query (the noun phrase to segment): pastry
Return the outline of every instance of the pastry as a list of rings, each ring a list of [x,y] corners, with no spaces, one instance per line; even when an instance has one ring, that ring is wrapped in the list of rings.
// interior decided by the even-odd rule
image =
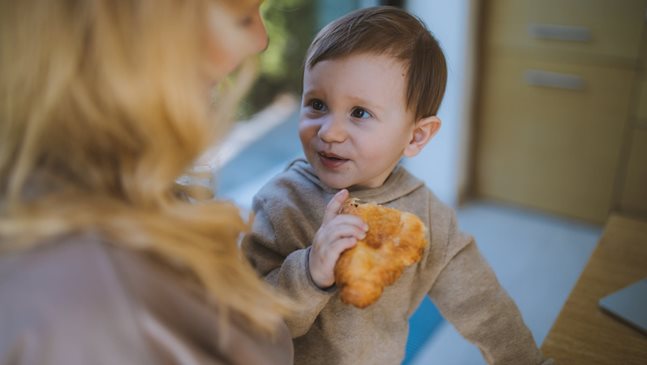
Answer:
[[[360,217],[368,224],[369,228],[364,239],[358,241],[356,246],[343,252],[335,265],[335,276],[336,284],[340,289],[340,297],[342,302],[353,305],[358,308],[365,308],[379,299],[385,287],[394,283],[406,267],[414,264],[420,260],[428,242],[426,238],[426,228],[420,219],[413,214],[371,203],[361,203],[356,199],[348,199],[341,210],[341,214],[352,214]]]

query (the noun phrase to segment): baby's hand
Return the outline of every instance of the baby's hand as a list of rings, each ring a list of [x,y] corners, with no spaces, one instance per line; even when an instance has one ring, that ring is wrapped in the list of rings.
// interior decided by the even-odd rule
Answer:
[[[309,259],[309,267],[311,276],[315,284],[321,288],[326,288],[334,285],[334,268],[337,261],[342,252],[354,246],[358,239],[364,239],[368,226],[358,217],[353,215],[339,214],[340,209],[343,203],[348,197],[349,193],[344,189],[338,192],[331,200],[328,204],[325,211],[323,221],[321,226],[315,235],[311,249]]]

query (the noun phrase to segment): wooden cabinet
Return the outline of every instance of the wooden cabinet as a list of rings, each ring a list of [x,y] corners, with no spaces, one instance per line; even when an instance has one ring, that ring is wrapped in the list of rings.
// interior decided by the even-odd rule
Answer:
[[[617,183],[618,185],[614,209],[625,214],[647,217],[647,33],[643,39],[641,67],[634,87],[636,91],[633,100],[634,104],[632,109],[632,113],[625,137],[625,144],[621,161],[621,166]]]
[[[641,0],[485,0],[487,13],[486,26],[487,35],[486,40],[488,47],[506,47],[518,49],[533,49],[546,54],[564,54],[575,53],[580,57],[606,58],[610,59],[633,60],[638,57],[645,14],[645,1]]]
[[[632,128],[626,159],[626,164],[621,173],[619,196],[617,210],[634,215],[647,215],[647,128],[639,126]]]
[[[642,210],[639,195],[644,198],[645,172],[645,140],[628,134],[641,104],[635,102],[642,70],[642,38],[647,0],[492,0],[485,3],[484,36],[478,110],[476,118],[475,190],[478,196],[509,202],[598,223],[605,222],[610,210],[631,207],[637,212]],[[642,105],[643,113],[647,116],[647,105]],[[638,138],[631,144],[629,138]]]

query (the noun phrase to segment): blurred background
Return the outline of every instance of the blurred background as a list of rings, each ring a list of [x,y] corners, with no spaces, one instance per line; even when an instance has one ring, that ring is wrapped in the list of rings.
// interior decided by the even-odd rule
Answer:
[[[297,121],[304,52],[316,32],[329,21],[359,7],[379,5],[401,6],[422,19],[441,43],[448,61],[448,87],[439,115],[444,125],[420,156],[402,162],[448,204],[456,208],[462,229],[474,235],[479,247],[518,306],[539,345],[543,341],[596,244],[610,213],[647,219],[647,39],[645,35],[647,0],[408,0],[404,1],[268,0],[262,6],[271,44],[261,58],[260,77],[238,112],[239,121],[221,147],[205,156],[215,175],[217,194],[249,210],[252,196],[271,177],[282,170],[290,160],[301,155]],[[483,364],[479,351],[460,337],[427,299],[413,317],[404,364]]]

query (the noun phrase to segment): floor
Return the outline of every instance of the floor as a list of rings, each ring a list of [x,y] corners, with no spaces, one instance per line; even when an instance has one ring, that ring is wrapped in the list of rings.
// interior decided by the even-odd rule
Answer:
[[[492,266],[501,283],[518,305],[526,322],[538,344],[542,343],[589,257],[601,233],[601,227],[529,210],[488,201],[473,201],[457,209],[460,227],[474,236],[484,256]],[[232,200],[245,210],[250,210],[252,196],[265,182],[285,167],[288,160],[301,155],[300,146],[296,132],[297,117],[294,100],[283,99],[270,114],[284,116],[285,122],[278,123],[271,128],[259,128],[261,120],[246,122],[230,137],[227,157],[220,164],[216,178],[218,197]],[[464,340],[448,323],[438,316],[431,304],[421,306],[416,318],[435,318],[436,326],[414,326],[410,334],[406,364],[478,365],[485,364],[477,348]]]
[[[474,201],[457,210],[458,220],[463,230],[471,233],[475,238],[484,256],[493,268],[500,282],[517,304],[536,341],[540,345],[546,336],[592,252],[602,231],[600,227],[541,213],[484,201]],[[445,365],[472,365],[485,364],[478,349],[462,338],[451,325],[443,321],[409,363],[416,365],[440,364]]]

